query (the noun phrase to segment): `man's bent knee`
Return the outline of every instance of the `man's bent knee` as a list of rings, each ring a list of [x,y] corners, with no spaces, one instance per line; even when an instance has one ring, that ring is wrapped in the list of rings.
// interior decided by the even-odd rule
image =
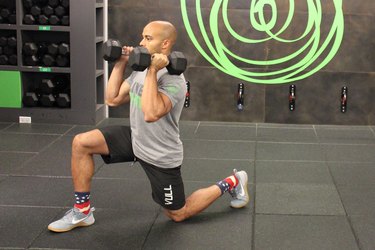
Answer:
[[[178,210],[171,210],[165,209],[165,214],[171,219],[175,222],[181,222],[188,218],[190,216],[187,216],[185,206],[184,207]]]
[[[74,138],[72,144],[72,148],[73,152],[82,153],[86,153],[91,154],[95,153],[104,154],[108,154],[108,148],[105,141],[104,137],[100,131],[96,129],[91,131],[83,133],[77,134]]]

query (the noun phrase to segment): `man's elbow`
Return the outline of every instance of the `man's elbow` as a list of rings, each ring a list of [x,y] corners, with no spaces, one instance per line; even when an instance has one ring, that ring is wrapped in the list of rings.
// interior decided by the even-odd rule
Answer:
[[[159,117],[155,116],[156,115],[144,114],[144,118],[145,122],[149,123],[156,122],[158,119],[159,121]]]
[[[118,103],[112,100],[107,100],[106,99],[105,104],[111,107],[115,107],[119,105]]]

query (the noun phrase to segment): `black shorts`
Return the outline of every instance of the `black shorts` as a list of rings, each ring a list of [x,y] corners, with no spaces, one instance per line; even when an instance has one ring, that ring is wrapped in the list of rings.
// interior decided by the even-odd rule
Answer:
[[[174,168],[161,168],[148,163],[135,156],[133,152],[131,138],[131,129],[127,126],[110,126],[108,127],[98,128],[103,134],[109,149],[109,155],[100,155],[106,164],[125,162],[138,161],[144,170],[150,182],[152,190],[152,197],[156,203],[169,210],[177,210],[181,208],[185,205],[185,198],[184,187],[181,175],[181,166]]]

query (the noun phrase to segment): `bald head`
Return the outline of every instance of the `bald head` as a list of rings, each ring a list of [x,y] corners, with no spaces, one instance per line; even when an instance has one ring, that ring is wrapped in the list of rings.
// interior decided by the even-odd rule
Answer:
[[[140,44],[148,49],[151,54],[156,53],[163,53],[168,55],[171,52],[172,48],[176,41],[177,37],[177,33],[176,29],[172,23],[165,21],[152,21],[144,27],[142,35],[143,39]]]
[[[149,25],[158,32],[158,33],[162,39],[167,39],[171,41],[172,45],[172,47],[177,38],[177,33],[176,29],[172,23],[165,21],[151,21],[147,26]]]

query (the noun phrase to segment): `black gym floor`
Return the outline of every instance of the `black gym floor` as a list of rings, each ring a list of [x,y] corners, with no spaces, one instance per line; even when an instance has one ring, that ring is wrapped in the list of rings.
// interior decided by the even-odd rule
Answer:
[[[336,250],[353,249],[375,249],[375,127],[365,126],[333,126],[199,122],[181,122],[181,134],[184,144],[185,159],[182,171],[187,195],[199,188],[208,186],[229,175],[234,167],[248,171],[251,201],[246,208],[236,210],[229,207],[230,196],[226,194],[203,213],[182,223],[175,223],[167,219],[160,208],[152,201],[149,184],[144,173],[137,164],[132,167],[127,164],[104,165],[100,157],[95,157],[96,166],[91,199],[95,212],[96,223],[90,227],[76,229],[70,232],[61,234],[49,232],[46,225],[62,216],[73,204],[73,191],[70,173],[71,142],[75,134],[94,128],[89,126],[0,123],[0,249],[7,249],[223,249],[299,249]],[[97,125],[128,123],[127,119],[108,119]]]

